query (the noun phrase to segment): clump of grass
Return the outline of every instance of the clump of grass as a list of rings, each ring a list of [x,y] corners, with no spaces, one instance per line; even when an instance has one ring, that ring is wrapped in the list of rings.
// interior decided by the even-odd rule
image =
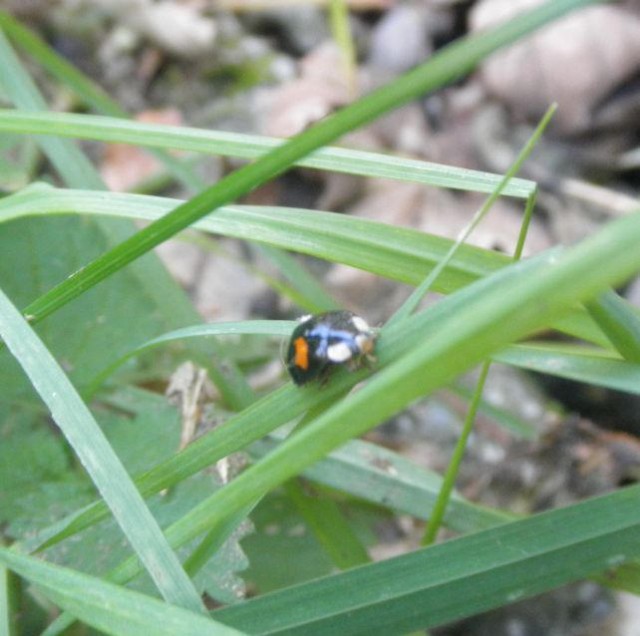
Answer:
[[[298,162],[318,168],[420,181],[426,184],[520,197],[532,211],[535,183],[327,146],[338,137],[397,106],[462,75],[489,54],[572,9],[591,4],[588,0],[557,0],[494,30],[452,45],[419,68],[286,143],[254,137],[133,124],[116,105],[9,16],[0,14],[0,27],[86,102],[107,116],[51,114],[4,37],[0,34],[0,82],[17,110],[0,112],[0,129],[20,134],[50,134],[39,143],[66,187],[33,185],[0,200],[0,222],[28,223],[44,255],[56,235],[46,233],[57,216],[82,215],[94,223],[79,235],[76,254],[86,266],[74,273],[52,268],[53,279],[36,299],[23,297],[30,281],[17,256],[3,273],[14,294],[0,289],[0,334],[7,379],[3,404],[34,403],[19,383],[24,373],[101,493],[99,501],[86,497],[55,522],[31,527],[12,548],[1,548],[2,580],[0,604],[7,607],[5,628],[18,609],[9,570],[37,586],[45,597],[67,612],[47,627],[47,634],[59,633],[76,618],[115,634],[357,633],[402,633],[478,613],[626,563],[624,579],[610,573],[606,581],[638,593],[635,559],[640,551],[640,487],[634,487],[517,521],[506,511],[485,509],[455,496],[449,501],[455,469],[446,482],[390,452],[356,438],[477,364],[496,359],[552,371],[561,359],[562,374],[638,393],[639,316],[609,289],[638,271],[639,214],[620,219],[572,249],[554,248],[524,262],[423,233],[323,212],[232,205],[234,200]],[[300,389],[288,383],[260,397],[250,389],[237,361],[215,338],[226,334],[287,335],[292,323],[269,321],[194,326],[196,312],[155,260],[138,259],[187,227],[347,264],[419,287],[415,300],[431,285],[447,297],[429,310],[415,313],[414,300],[383,328],[378,340],[376,369],[336,374],[328,386]],[[264,497],[283,485],[334,562],[346,571],[205,614],[200,593],[211,590],[213,575],[198,576],[233,540],[234,531]],[[159,450],[159,439],[145,439],[143,457],[126,457],[122,438],[107,439],[85,401],[89,395],[139,418],[168,411],[162,399],[132,387],[117,370],[134,357],[177,341],[195,344],[188,353],[206,364],[230,413],[226,421],[177,454]],[[166,155],[170,147],[258,158],[185,202],[143,195],[107,193],[87,158],[66,137],[118,140],[154,148],[177,178],[197,186],[189,166]],[[358,497],[392,512],[409,513],[430,522],[430,543],[441,521],[462,534],[461,538],[370,565],[365,547],[332,498],[309,499],[295,479],[301,476],[350,498]],[[186,484],[191,489],[202,469],[242,449],[253,455],[253,465],[224,486],[200,494],[183,510],[169,511],[150,496]],[[80,531],[101,531],[97,524],[112,514],[132,551],[97,570],[93,550]],[[316,282],[295,272],[294,264],[278,252],[271,253],[302,302],[323,306],[333,302]],[[91,562],[87,575],[75,561],[59,566],[28,554],[55,549],[72,536],[78,540],[82,563]],[[542,343],[533,348],[515,343],[546,327],[579,337],[585,345],[559,348]],[[32,409],[17,409],[27,445],[53,453],[52,441],[35,442],[39,423]],[[146,569],[163,602],[125,586]],[[304,425],[285,438],[277,429],[302,417]],[[8,474],[19,471],[25,455],[7,456]],[[129,219],[152,220],[145,229],[132,233]],[[59,362],[73,352],[73,369],[67,373]],[[165,526],[162,533],[153,512],[163,510]],[[114,299],[133,299],[125,312]],[[41,335],[32,326],[48,317]],[[21,366],[11,368],[7,348]],[[58,486],[53,495],[60,503],[64,490]],[[131,479],[123,463],[137,468]],[[101,337],[98,316],[107,324]],[[358,392],[349,389],[366,379]]]

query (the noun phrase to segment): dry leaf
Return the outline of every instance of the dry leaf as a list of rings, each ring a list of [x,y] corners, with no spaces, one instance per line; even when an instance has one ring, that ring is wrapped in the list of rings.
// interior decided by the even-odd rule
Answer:
[[[326,43],[313,51],[301,61],[299,78],[274,90],[270,96],[269,115],[263,127],[266,134],[278,137],[291,137],[326,116],[350,100],[350,90],[344,73],[339,71],[344,67],[340,51],[333,43]]]
[[[143,149],[125,144],[118,143],[107,146],[100,168],[100,173],[105,182],[111,190],[121,192],[130,190],[135,186],[157,173],[160,168],[160,164],[157,159]],[[150,110],[140,113],[135,117],[137,121],[156,124],[182,125],[182,117],[180,112],[175,109],[166,109],[162,110]]]

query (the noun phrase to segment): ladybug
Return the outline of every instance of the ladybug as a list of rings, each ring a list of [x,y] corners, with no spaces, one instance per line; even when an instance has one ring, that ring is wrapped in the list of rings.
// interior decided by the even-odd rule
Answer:
[[[288,370],[295,384],[299,386],[317,378],[324,378],[335,366],[345,366],[351,371],[357,370],[365,361],[373,359],[376,335],[364,319],[351,312],[341,310],[312,315],[303,316],[291,335],[286,359]]]

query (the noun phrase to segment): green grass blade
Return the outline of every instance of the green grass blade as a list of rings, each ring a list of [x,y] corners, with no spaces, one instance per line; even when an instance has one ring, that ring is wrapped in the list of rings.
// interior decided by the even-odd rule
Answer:
[[[35,60],[75,93],[83,102],[101,113],[115,117],[129,119],[129,114],[123,109],[98,85],[70,64],[30,30],[6,13],[0,11],[0,26],[20,47],[31,55]],[[285,274],[289,274],[297,288],[303,295],[303,299],[309,298],[317,303],[321,299],[325,304],[328,298],[326,293],[312,276],[306,274],[299,268],[287,267],[286,254],[281,254],[278,260],[274,249],[268,254],[282,269]],[[205,187],[206,183],[189,167],[189,163],[176,158],[161,148],[153,148],[151,151],[186,187],[195,192]]]
[[[75,93],[83,102],[101,113],[115,117],[124,118],[129,118],[129,114],[123,109],[98,85],[79,71],[51,48],[34,32],[21,24],[11,16],[5,12],[0,11],[0,26],[16,45],[29,54],[34,60]],[[166,166],[169,171],[182,181],[185,186],[195,192],[204,187],[204,183],[189,166],[189,164],[160,149],[150,151]]]
[[[473,429],[478,408],[481,402],[485,384],[492,362],[488,359],[482,363],[474,391],[467,410],[459,438],[456,443],[444,476],[442,486],[421,542],[423,546],[429,545],[435,541],[442,523],[466,450],[467,443]],[[469,235],[475,226],[490,209],[509,179],[517,173],[534,148],[546,128],[557,108],[555,103],[548,109],[532,135],[509,168],[500,184],[488,198],[470,223],[453,246],[444,261],[438,265],[415,291],[394,316],[394,318],[407,314],[414,310],[455,250]],[[535,192],[528,199],[513,257],[514,262],[520,260],[534,207]]]
[[[8,298],[0,291],[0,335],[11,352],[21,365],[54,419],[77,454],[140,559],[167,601],[199,611],[204,609],[198,594],[174,553],[167,544],[159,527],[100,428],[56,361]]]
[[[345,636],[352,634],[401,634],[413,629],[433,627],[543,592],[621,564],[625,560],[640,554],[640,485],[618,492],[434,546],[406,555],[270,594],[237,606],[214,612],[213,616],[222,621],[255,634],[317,635],[335,633]]]
[[[613,358],[609,355],[603,355],[590,348],[563,346],[559,346],[555,343],[536,343],[511,347],[494,355],[493,360],[529,370],[625,392],[631,394],[640,395],[640,364]]]
[[[543,328],[551,320],[569,309],[573,303],[589,299],[608,286],[621,282],[636,271],[639,266],[633,247],[640,238],[640,213],[609,224],[600,233],[559,257],[546,254],[512,266],[493,276],[441,301],[437,306],[443,312],[459,305],[460,299],[464,299],[464,304],[457,313],[450,312],[445,334],[427,323],[419,337],[405,343],[410,349],[378,372],[365,386],[336,404],[281,445],[276,451],[253,466],[167,529],[167,537],[173,546],[181,545],[220,523],[276,486],[296,475],[346,441],[365,432],[418,398],[441,386],[497,350],[533,331]],[[342,377],[346,383],[357,381],[365,372]],[[335,392],[342,387],[337,373],[331,387]],[[522,273],[537,265],[536,275],[524,277]],[[417,319],[428,320],[431,312],[415,315]],[[380,345],[379,359],[384,367],[384,348]],[[127,564],[121,571],[134,572],[134,564]],[[410,319],[402,323],[404,340]],[[385,341],[384,331],[379,342]],[[514,276],[507,282],[508,273]]]
[[[19,111],[0,109],[0,130],[21,134],[41,134],[54,132],[59,136],[129,144],[157,148],[174,149],[216,155],[255,159],[282,145],[284,140],[254,135],[128,121],[108,117],[52,112],[27,113]],[[500,180],[501,176],[478,171],[377,153],[334,147],[324,147],[295,163],[300,166],[369,177],[379,177],[467,191],[492,192]],[[505,195],[526,199],[536,187],[534,182],[522,179],[512,179],[504,190]]]
[[[431,512],[426,529],[421,541],[421,545],[426,546],[434,542],[441,527],[454,489],[456,480],[466,449],[467,443],[473,429],[473,425],[490,367],[490,360],[485,360],[481,366],[476,386],[466,414],[461,433],[455,446],[444,475],[442,486],[435,503],[431,508]]]
[[[13,572],[0,564],[0,634],[3,636],[19,636],[20,598],[21,597],[19,580]]]
[[[485,217],[498,199],[511,179],[515,176],[531,153],[558,107],[554,104],[547,111],[531,136],[499,183],[460,234],[441,261],[431,270],[427,276],[396,311],[388,322],[390,324],[397,321],[401,321],[414,312],[420,303],[462,244],[466,242],[470,235]],[[529,225],[529,221],[525,220],[525,231],[521,233],[521,237],[526,236],[526,229]]]
[[[106,633],[127,636],[177,636],[239,636],[244,633],[202,615],[106,582],[94,577],[44,562],[0,547],[0,561],[41,590],[43,594],[61,607],[71,612],[86,623]]]
[[[334,213],[277,207],[229,206],[196,223],[195,228],[245,240],[257,241],[348,265],[408,284],[417,284],[424,279],[424,275],[439,262],[451,247],[451,240],[408,229]],[[61,190],[38,184],[0,201],[0,222],[31,215],[44,214],[87,214],[110,215],[147,220],[157,219],[178,204],[178,200],[140,195],[73,190]],[[435,290],[444,293],[450,293],[507,265],[511,260],[508,256],[463,244],[435,283]],[[593,323],[583,309],[574,309],[568,318],[561,319],[558,327],[570,334],[609,347],[610,342]]]
[[[292,500],[298,511],[336,567],[340,569],[349,569],[370,562],[370,558],[364,546],[341,512],[336,502],[321,496],[308,495],[300,479],[293,479],[286,482],[283,486],[288,497]]]
[[[283,172],[296,161],[322,146],[329,144],[344,134],[369,122],[386,112],[458,78],[491,53],[572,10],[593,4],[595,0],[554,0],[488,32],[463,39],[444,48],[423,65],[329,117],[258,160],[221,179],[218,183],[178,207],[161,219],[152,223],[95,260],[30,304],[24,311],[35,321],[40,320],[126,265],[220,206],[227,204]]]
[[[640,363],[640,319],[626,302],[612,290],[608,290],[585,306],[594,320],[601,328],[622,356],[629,362]]]
[[[104,189],[104,184],[92,165],[78,148],[74,146],[72,142],[55,137],[47,136],[39,138],[39,144],[67,184],[72,187],[82,187],[100,189]],[[0,84],[16,105],[23,110],[47,110],[47,105],[35,85],[30,78],[24,71],[18,59],[2,31],[0,31]],[[52,132],[43,130],[44,135]]]
[[[421,519],[427,519],[442,483],[442,478],[438,474],[425,470],[398,454],[377,445],[354,439],[337,449],[320,461],[308,467],[303,474],[305,478],[380,506]],[[445,525],[458,533],[474,532],[501,524],[513,519],[510,514],[473,504],[454,492],[445,517]],[[284,438],[277,432],[253,444],[250,448],[251,454],[258,457],[266,456],[280,445]]]
[[[99,112],[116,117],[126,116],[125,112],[109,96],[103,89],[80,72],[62,57],[56,53],[33,31],[27,28],[5,11],[0,11],[0,27],[19,47],[30,55],[44,68],[60,80],[82,98],[85,103]]]
[[[335,42],[340,51],[342,60],[342,73],[352,95],[357,95],[357,64],[355,47],[349,23],[349,8],[345,0],[330,0],[329,7],[329,19],[332,35]]]

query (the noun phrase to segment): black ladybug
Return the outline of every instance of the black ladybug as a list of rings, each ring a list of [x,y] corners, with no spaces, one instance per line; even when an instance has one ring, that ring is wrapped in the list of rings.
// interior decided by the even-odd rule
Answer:
[[[287,355],[287,367],[295,384],[302,385],[319,377],[324,377],[333,367],[343,365],[352,371],[361,367],[364,360],[371,359],[375,345],[376,335],[364,319],[348,311],[339,310],[313,315],[303,316],[294,330],[290,340]]]

